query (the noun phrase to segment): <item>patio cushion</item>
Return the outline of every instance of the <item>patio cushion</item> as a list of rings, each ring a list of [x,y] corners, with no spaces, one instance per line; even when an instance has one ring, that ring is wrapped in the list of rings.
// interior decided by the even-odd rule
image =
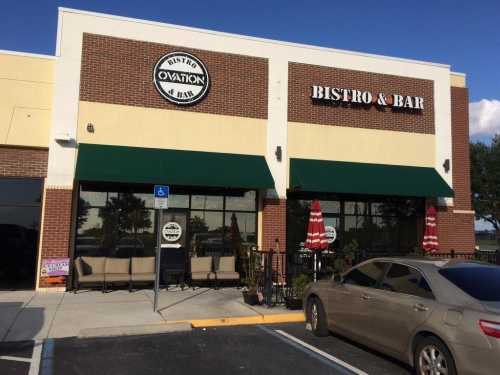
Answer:
[[[223,257],[219,257],[219,265],[217,273],[218,272],[234,272],[235,270],[235,257],[233,256],[227,256]]]
[[[154,275],[155,269],[155,257],[132,257],[131,264],[132,268],[131,269],[132,274],[142,274],[153,273]]]
[[[131,276],[131,280],[134,281],[154,281],[155,279],[155,273],[133,273]]]
[[[191,273],[203,272],[207,273],[211,272],[212,268],[212,257],[208,256],[210,257],[192,257],[191,260]]]
[[[89,282],[103,282],[104,280],[104,274],[91,274],[89,275],[82,275],[78,277],[78,282],[82,283]]]
[[[106,258],[105,267],[105,274],[129,274],[130,260],[129,258],[124,259],[122,258]]]
[[[105,281],[108,282],[127,282],[130,280],[130,276],[127,272],[127,274],[112,273],[109,273],[105,274]]]
[[[216,275],[218,280],[239,280],[240,276],[241,275],[237,272],[217,272],[217,274]]]
[[[81,257],[82,263],[82,267],[83,275],[96,274],[101,274],[105,273],[105,262],[106,258],[104,257],[91,257],[83,256],[85,257]]]
[[[216,278],[216,277],[215,273],[211,272],[194,272],[191,274],[192,280],[215,280]]]

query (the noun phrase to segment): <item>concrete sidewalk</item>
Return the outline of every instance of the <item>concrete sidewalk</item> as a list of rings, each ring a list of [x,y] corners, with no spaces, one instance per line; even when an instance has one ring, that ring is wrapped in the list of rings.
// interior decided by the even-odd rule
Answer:
[[[158,313],[153,312],[153,290],[141,290],[130,293],[124,289],[103,294],[99,291],[81,291],[77,294],[69,293],[36,293],[32,291],[0,291],[0,341],[13,341],[78,336],[81,329],[160,324],[178,322],[190,322],[196,326],[204,326],[239,324],[252,324],[268,322],[284,322],[301,321],[301,312],[293,312],[280,307],[270,309],[260,306],[249,306],[242,301],[241,289],[227,288],[217,290],[204,288],[179,290],[175,288],[160,292]]]

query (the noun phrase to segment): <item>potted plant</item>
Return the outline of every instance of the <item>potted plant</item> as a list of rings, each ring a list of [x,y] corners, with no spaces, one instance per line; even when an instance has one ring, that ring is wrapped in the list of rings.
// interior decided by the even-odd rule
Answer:
[[[249,277],[244,281],[245,286],[242,291],[243,299],[245,303],[251,305],[255,305],[259,304],[259,300],[257,290],[257,286],[255,280]]]
[[[292,280],[292,287],[289,291],[288,295],[285,298],[285,305],[287,309],[297,310],[302,308],[302,303],[305,291],[307,286],[310,282],[310,278],[305,274],[301,274]]]
[[[247,252],[247,264],[246,277],[243,281],[244,287],[242,291],[243,298],[244,302],[250,305],[256,305],[260,303],[257,287],[256,273],[257,273],[256,267],[258,263],[257,255],[255,249],[249,249]]]

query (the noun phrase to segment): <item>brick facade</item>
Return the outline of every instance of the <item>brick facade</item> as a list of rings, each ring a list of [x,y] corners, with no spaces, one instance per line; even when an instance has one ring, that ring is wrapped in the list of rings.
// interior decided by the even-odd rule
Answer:
[[[7,146],[0,146],[0,176],[13,177],[32,177],[43,178],[47,176],[48,153],[47,149],[28,148]]]
[[[326,125],[339,126],[431,134],[435,134],[434,115],[434,100],[433,96],[434,86],[433,81],[413,78],[343,69],[296,63],[289,63],[288,110],[288,121]],[[387,95],[398,94],[402,95],[419,96],[424,98],[424,110],[416,112],[399,111],[386,107],[369,106],[337,105],[320,102],[313,102],[311,98],[311,89],[312,85],[320,85],[339,88],[354,89],[372,92],[373,96],[381,92]]]
[[[440,244],[440,250],[444,252],[448,252],[452,250],[459,251],[473,251],[475,246],[474,227],[474,216],[471,211],[470,163],[469,150],[469,137],[468,90],[465,88],[451,87],[451,94],[452,146],[453,187],[455,194],[453,207],[440,207],[438,211],[438,233]]]
[[[83,41],[80,90],[80,100],[87,101],[155,108],[247,117],[253,118],[266,119],[268,112],[267,92],[268,88],[268,63],[266,59],[240,55],[220,53],[161,44],[90,34],[84,34]],[[164,99],[157,91],[152,80],[154,66],[163,55],[175,51],[189,52],[202,60],[208,71],[211,83],[208,94],[202,101],[192,106],[178,106]]]
[[[47,188],[45,192],[44,201],[42,245],[41,243],[41,258],[67,257],[69,256],[71,221],[73,191],[68,189]],[[62,286],[57,284],[48,284],[41,276],[40,281],[40,287],[57,287]]]
[[[280,252],[286,252],[286,199],[264,199],[263,205],[262,236],[262,250],[267,251],[270,249],[276,250],[276,245],[275,240],[279,239]]]

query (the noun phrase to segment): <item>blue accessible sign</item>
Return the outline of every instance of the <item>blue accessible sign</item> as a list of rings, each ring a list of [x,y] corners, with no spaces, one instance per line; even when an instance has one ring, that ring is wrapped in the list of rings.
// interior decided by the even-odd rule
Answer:
[[[168,208],[169,186],[161,185],[155,185],[154,188],[154,205],[155,209],[168,209]]]
[[[157,198],[168,198],[169,194],[169,186],[163,185],[155,185],[154,188],[154,197]]]

